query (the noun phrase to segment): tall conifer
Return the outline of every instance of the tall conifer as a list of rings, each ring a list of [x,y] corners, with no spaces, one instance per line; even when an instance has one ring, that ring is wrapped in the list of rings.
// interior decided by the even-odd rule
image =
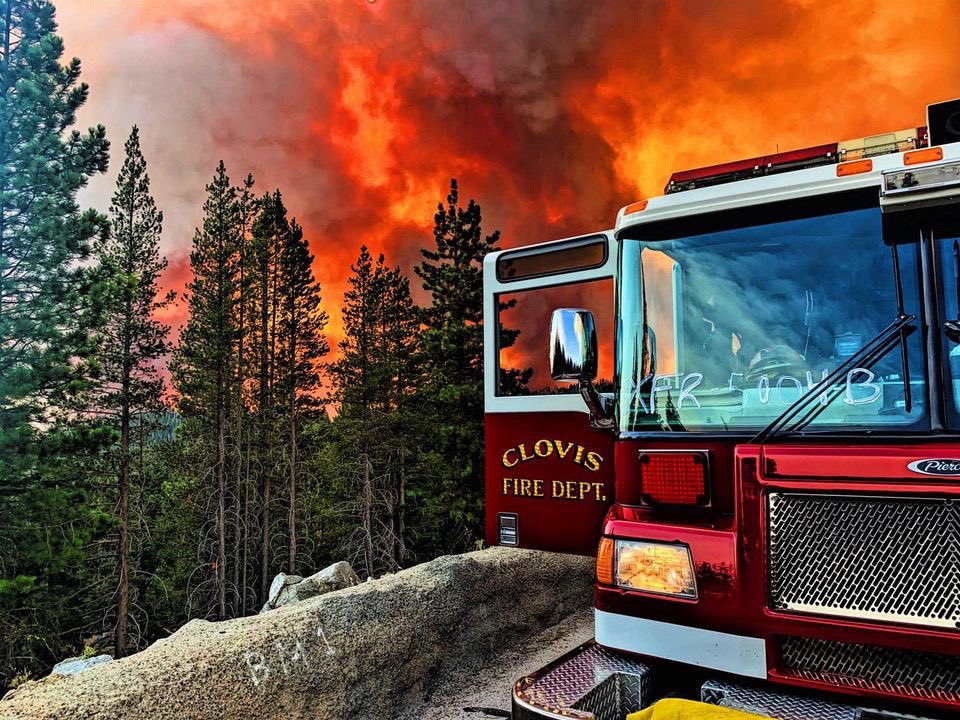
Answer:
[[[157,320],[155,315],[175,300],[172,293],[159,297],[158,279],[168,263],[158,254],[163,215],[157,208],[151,194],[145,159],[141,151],[138,128],[134,126],[125,145],[125,160],[120,170],[110,208],[111,234],[96,245],[104,322],[99,331],[96,359],[98,383],[94,395],[94,405],[111,418],[111,423],[119,432],[119,446],[116,451],[117,504],[118,510],[116,617],[114,644],[116,656],[121,658],[126,652],[130,580],[130,497],[133,460],[131,454],[132,432],[145,433],[150,414],[160,411],[163,383],[156,373],[156,365],[169,351],[166,336],[170,328]]]
[[[192,280],[188,286],[190,317],[181,337],[173,362],[173,378],[179,397],[180,411],[197,441],[196,454],[197,469],[213,480],[214,539],[210,554],[214,588],[214,604],[217,617],[227,617],[227,546],[226,537],[229,459],[228,454],[230,396],[233,390],[236,333],[239,242],[237,190],[231,185],[222,160],[212,182],[208,185],[202,227],[195,232],[191,257]]]
[[[345,335],[340,344],[340,357],[329,368],[332,385],[332,397],[340,409],[334,428],[334,436],[343,474],[354,479],[359,488],[347,492],[360,499],[352,503],[358,524],[346,542],[362,556],[365,573],[371,575],[384,570],[394,570],[404,565],[408,549],[405,524],[406,468],[413,456],[421,424],[413,416],[419,410],[413,407],[417,375],[417,336],[419,321],[409,293],[409,284],[398,268],[387,267],[382,253],[375,261],[364,245],[352,270],[342,309]]]
[[[482,262],[487,253],[498,249],[499,230],[487,236],[482,232],[480,207],[472,198],[465,207],[461,206],[457,181],[452,179],[446,205],[440,204],[434,219],[434,248],[422,250],[422,261],[414,270],[431,296],[430,305],[423,310],[422,350],[425,373],[423,401],[432,408],[431,420],[434,432],[430,443],[437,474],[435,490],[429,495],[445,550],[464,549],[480,532],[483,509],[483,331]]]
[[[324,332],[329,318],[321,305],[320,287],[313,274],[312,267],[314,258],[310,251],[301,227],[293,220],[281,248],[279,285],[277,289],[280,310],[278,331],[282,339],[279,352],[278,365],[279,384],[282,390],[287,431],[287,458],[288,525],[287,530],[288,556],[288,573],[295,573],[297,561],[297,492],[299,469],[303,461],[299,456],[299,430],[305,416],[318,409],[318,403],[321,380],[318,361],[330,351]]]
[[[53,4],[42,0],[0,0],[0,406],[0,477],[10,478],[31,467],[36,459],[36,425],[30,425],[61,403],[72,372],[70,358],[83,348],[87,335],[80,322],[85,270],[75,262],[89,256],[91,239],[106,227],[105,219],[94,211],[80,212],[75,196],[91,175],[107,171],[109,145],[102,125],[85,133],[70,129],[88,96],[88,85],[79,82],[80,62],[77,58],[62,66],[63,42],[56,34]]]
[[[81,261],[89,256],[91,240],[106,228],[105,218],[93,211],[81,211],[75,197],[91,176],[107,170],[109,145],[102,125],[84,132],[74,129],[77,112],[88,98],[88,87],[80,81],[80,62],[76,58],[62,65],[64,46],[56,31],[54,6],[45,0],[0,0],[0,500],[0,637],[4,638],[0,679],[9,672],[8,659],[14,663],[34,663],[61,646],[60,625],[72,628],[68,604],[63,598],[79,590],[64,569],[83,560],[78,550],[96,529],[96,523],[74,499],[76,476],[63,483],[69,454],[92,439],[79,429],[60,431],[64,413],[80,386],[75,358],[90,352],[87,304],[88,273]],[[21,601],[30,592],[33,600]]]
[[[260,212],[252,226],[252,238],[249,248],[251,255],[252,312],[251,353],[257,439],[254,464],[257,477],[259,509],[259,538],[256,568],[259,601],[266,602],[272,571],[272,511],[274,486],[275,453],[271,444],[276,422],[275,403],[277,330],[276,311],[278,302],[277,283],[281,253],[291,230],[281,192],[266,193],[260,200]]]

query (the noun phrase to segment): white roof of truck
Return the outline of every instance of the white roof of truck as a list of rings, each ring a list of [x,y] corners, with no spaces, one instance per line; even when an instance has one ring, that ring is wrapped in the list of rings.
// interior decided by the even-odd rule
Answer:
[[[843,164],[831,164],[756,177],[648,198],[645,210],[625,215],[626,208],[621,208],[616,219],[615,232],[636,225],[698,214],[707,213],[848,190],[876,187],[879,195],[882,171],[904,168],[904,152],[872,156],[872,171],[838,177],[838,170]],[[944,152],[942,160],[909,166],[916,168],[960,159],[960,142],[940,146]]]

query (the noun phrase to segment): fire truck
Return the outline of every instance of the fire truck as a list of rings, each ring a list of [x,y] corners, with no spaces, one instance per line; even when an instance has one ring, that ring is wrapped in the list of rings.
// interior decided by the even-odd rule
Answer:
[[[484,260],[487,543],[596,556],[595,639],[517,682],[513,691],[513,718],[613,719],[670,696],[700,701],[785,720],[960,717],[960,99],[929,105],[926,126],[673,174],[663,194],[622,207],[611,230],[493,253]],[[514,345],[532,333],[550,342],[532,376],[518,380]],[[518,302],[531,308],[517,336]]]

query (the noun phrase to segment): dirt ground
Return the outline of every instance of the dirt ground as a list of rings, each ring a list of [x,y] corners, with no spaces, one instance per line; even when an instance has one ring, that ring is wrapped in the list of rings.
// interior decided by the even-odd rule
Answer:
[[[562,654],[591,639],[594,633],[593,610],[589,608],[574,613],[558,623],[492,657],[480,672],[472,670],[449,673],[439,681],[430,698],[419,708],[402,716],[399,720],[481,720],[494,717],[506,717],[510,709],[511,690],[516,680],[528,673],[542,667]]]

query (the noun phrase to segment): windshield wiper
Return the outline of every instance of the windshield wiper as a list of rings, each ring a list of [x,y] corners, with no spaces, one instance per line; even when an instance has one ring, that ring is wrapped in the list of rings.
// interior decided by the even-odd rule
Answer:
[[[912,325],[916,315],[901,315],[835,369],[821,382],[813,386],[790,405],[757,435],[753,438],[752,443],[757,444],[769,441],[772,437],[784,433],[789,425],[789,432],[796,432],[811,422],[845,390],[843,384],[830,389],[838,380],[844,378],[849,371],[855,368],[868,369],[882,358],[898,344],[905,348],[907,335],[916,328]],[[905,362],[904,379],[905,395],[908,395],[909,379]],[[815,400],[820,401],[812,409],[807,407]],[[826,395],[826,403],[819,398]]]
[[[905,313],[898,247],[893,243],[891,250],[897,309],[897,318],[837,367],[823,380],[803,394],[754,437],[752,443],[763,443],[784,432],[790,424],[790,432],[797,432],[818,417],[844,390],[842,384],[833,390],[829,389],[849,371],[857,366],[868,369],[882,358],[894,347],[899,344],[901,351],[901,361],[905,412],[910,413],[912,409],[912,392],[906,338],[917,328],[912,324],[916,317]],[[807,406],[816,398],[826,396],[819,404],[808,410]]]

